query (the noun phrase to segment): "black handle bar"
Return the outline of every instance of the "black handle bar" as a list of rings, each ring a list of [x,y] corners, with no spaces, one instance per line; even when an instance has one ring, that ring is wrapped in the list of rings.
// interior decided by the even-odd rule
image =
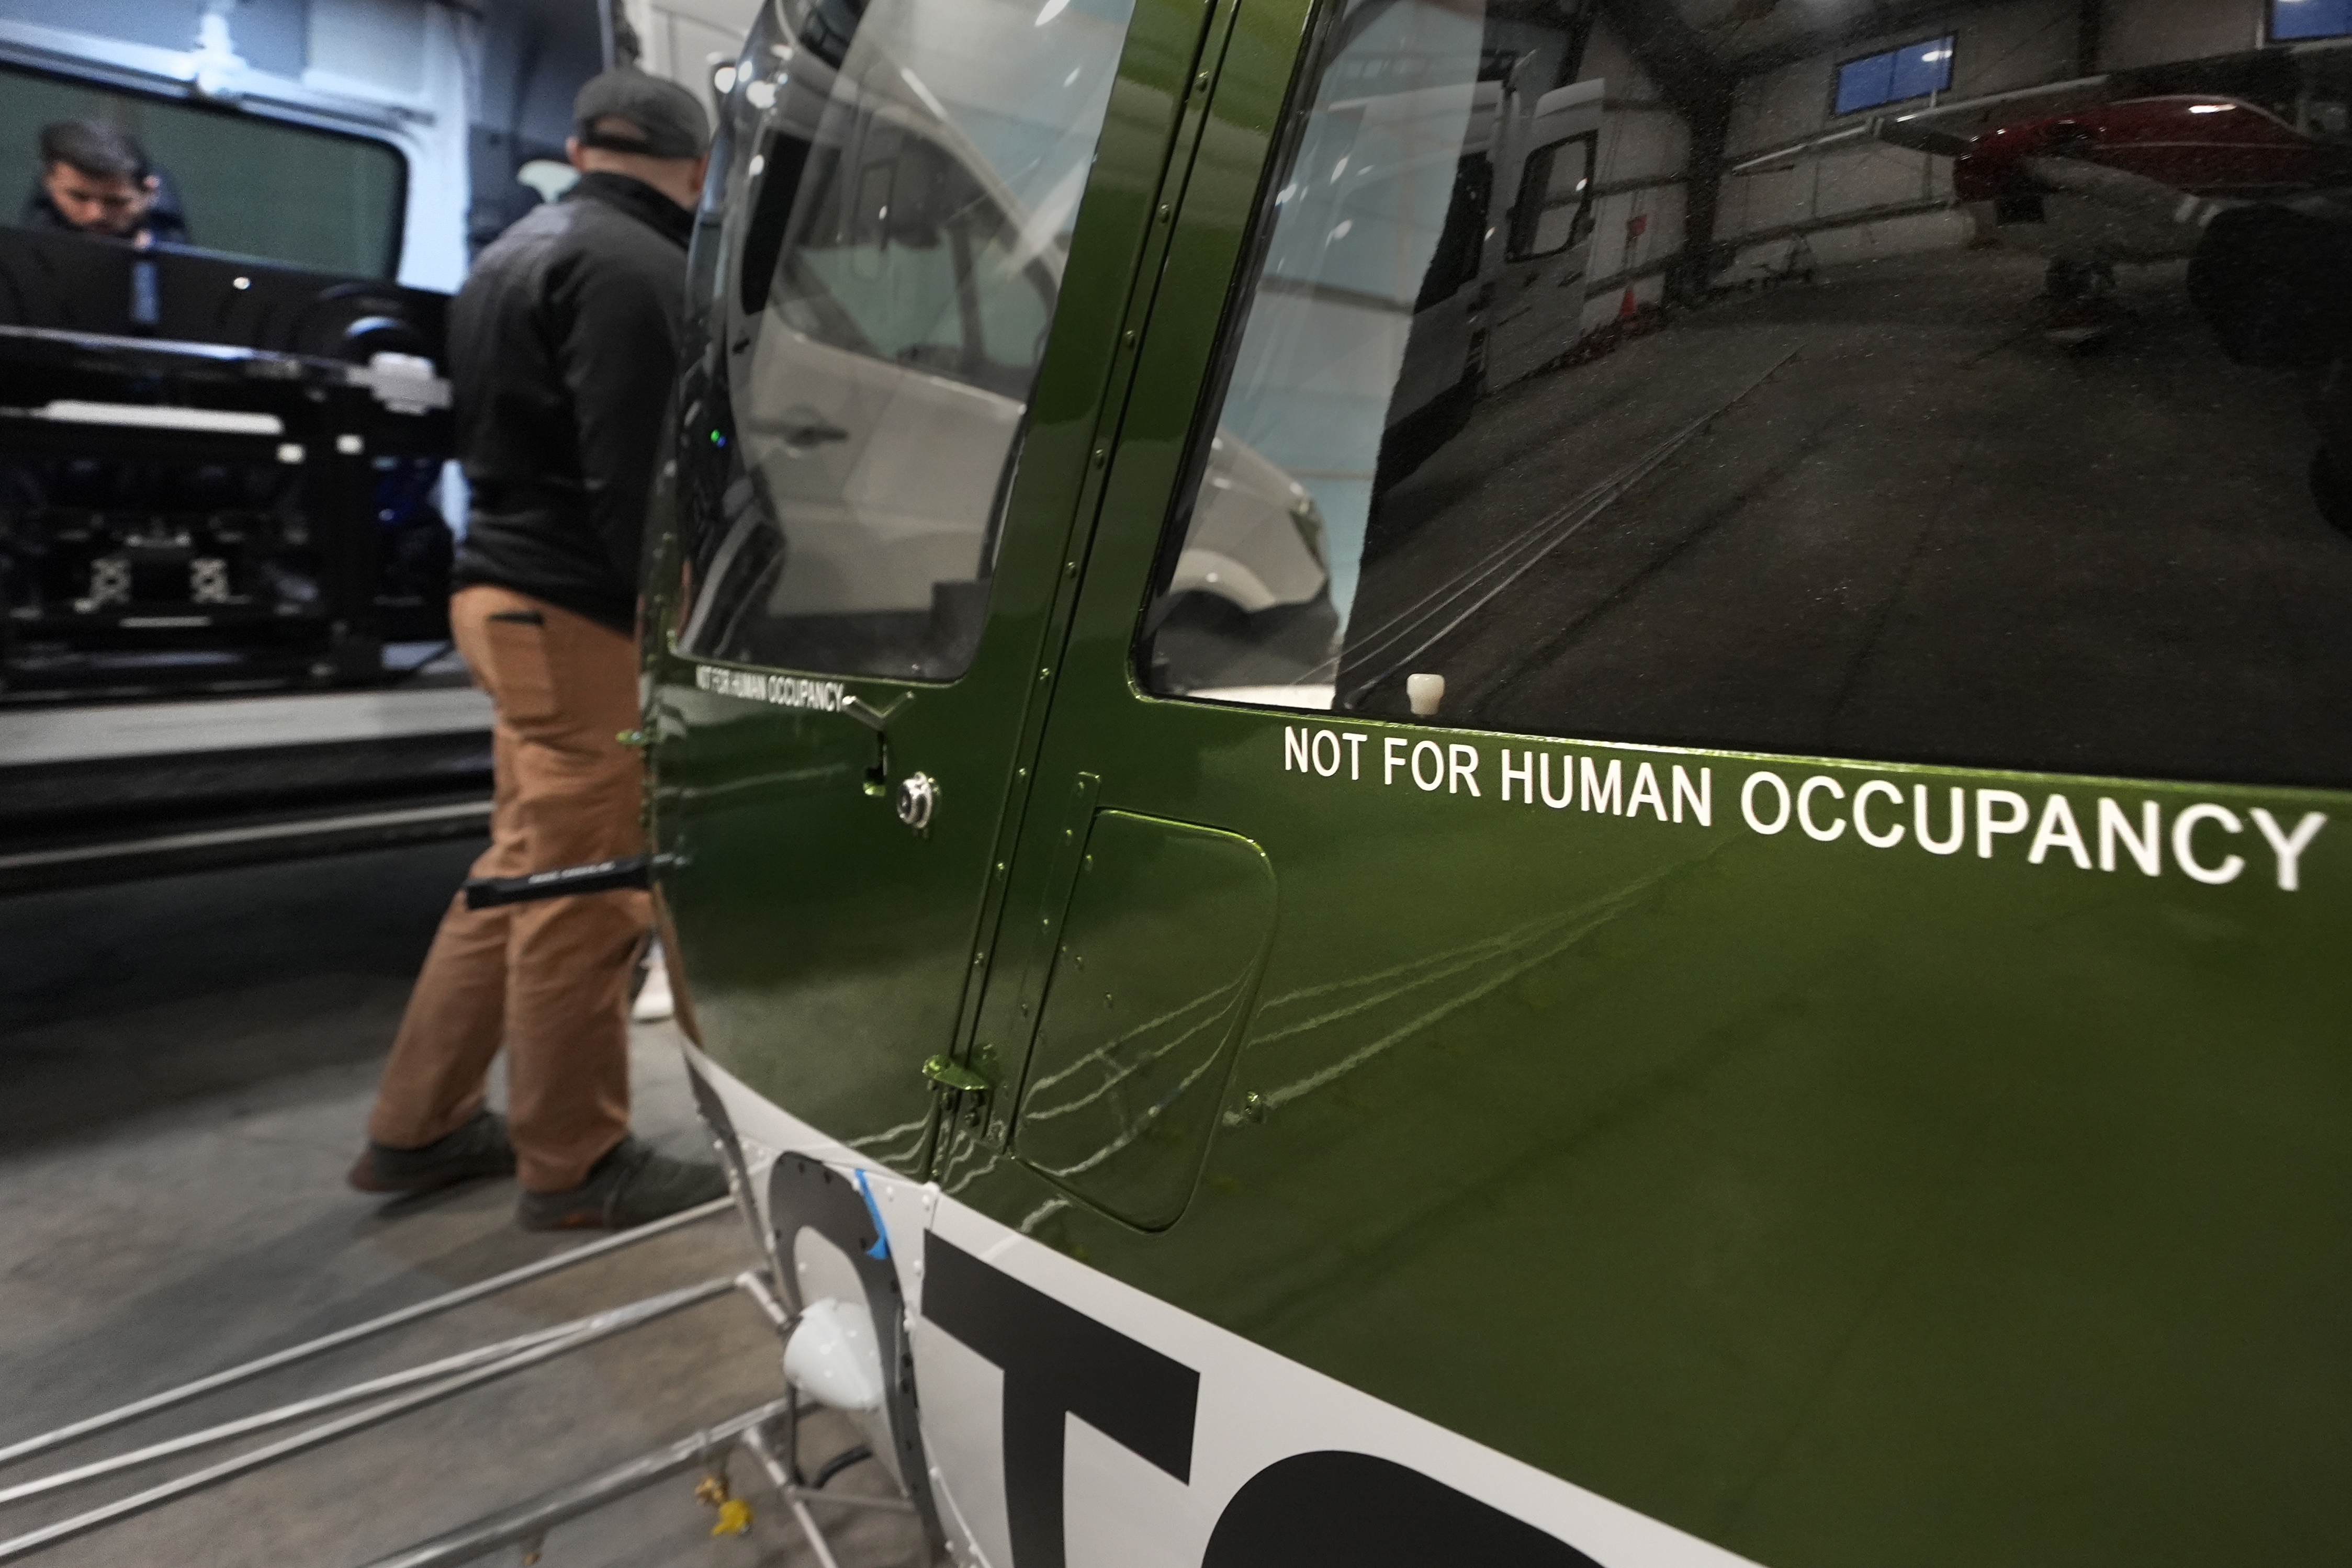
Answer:
[[[472,910],[572,894],[651,886],[653,857],[640,855],[504,878],[475,878],[464,883],[466,904]]]

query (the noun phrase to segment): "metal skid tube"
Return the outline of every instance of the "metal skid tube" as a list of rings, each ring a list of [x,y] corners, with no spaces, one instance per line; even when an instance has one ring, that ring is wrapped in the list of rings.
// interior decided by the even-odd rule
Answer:
[[[748,1433],[743,1441],[767,1470],[780,1492],[790,1500],[823,1502],[838,1506],[913,1515],[914,1503],[904,1496],[878,1497],[833,1492],[793,1479],[790,1470],[769,1446],[763,1430]],[[862,1449],[856,1451],[861,1458],[871,1457]]]
[[[805,1505],[813,1500],[913,1514],[913,1505],[903,1498],[866,1498],[824,1493],[795,1482],[767,1440],[767,1429],[778,1421],[795,1426],[799,1416],[797,1394],[789,1394],[692,1434],[670,1445],[366,1564],[364,1568],[456,1568],[510,1544],[532,1547],[549,1530],[683,1472],[710,1463],[737,1445],[749,1450],[768,1475],[823,1568],[840,1568],[827,1538]],[[757,1284],[743,1285],[756,1297]]]
[[[0,1542],[0,1564],[16,1561],[42,1550],[220,1484],[274,1462],[383,1423],[646,1322],[739,1289],[740,1275],[712,1280],[582,1319],[566,1333],[503,1359],[457,1374],[443,1381],[310,1428],[147,1490]]]
[[[399,1389],[425,1385],[131,1496],[0,1542],[0,1564],[8,1563],[534,1365],[631,1327],[736,1290],[749,1296],[784,1338],[798,1323],[755,1270],[744,1270],[290,1403],[83,1466],[0,1490],[0,1505],[26,1500]],[[705,1462],[738,1445],[748,1448],[764,1469],[823,1568],[840,1566],[809,1502],[913,1514],[909,1500],[833,1494],[801,1482],[768,1443],[765,1427],[782,1418],[796,1448],[799,1404],[796,1393],[744,1412],[656,1451],[369,1564],[369,1568],[433,1568],[475,1561],[505,1545],[535,1543],[548,1529]],[[732,1196],[395,1311],[1,1448],[4,1466],[462,1305],[697,1221],[734,1204]]]
[[[758,1459],[783,1498],[822,1568],[840,1568],[827,1540],[806,1506],[802,1490],[793,1480],[792,1469],[778,1459],[767,1443],[762,1432],[757,1427],[746,1432],[743,1443]],[[798,1413],[796,1396],[786,1399],[792,1437],[796,1446]]]
[[[442,1568],[474,1561],[503,1546],[532,1541],[551,1528],[703,1463],[766,1422],[786,1414],[791,1401],[779,1398],[698,1432],[667,1447],[370,1563],[366,1568]]]
[[[151,1463],[183,1453],[418,1384],[429,1382],[505,1358],[578,1330],[589,1320],[583,1319],[527,1333],[467,1352],[263,1411],[101,1460],[0,1490],[1,1507]]]
[[[483,1298],[664,1234],[732,1207],[732,1198],[718,1198],[699,1206],[341,1330],[0,1448],[0,1465],[9,1464],[189,1400]]]
[[[787,1395],[692,1434],[667,1446],[366,1564],[364,1568],[456,1568],[510,1544],[534,1545],[552,1528],[677,1475],[712,1462],[737,1445],[748,1449],[769,1476],[823,1568],[840,1568],[827,1539],[805,1504],[813,1500],[913,1513],[912,1504],[903,1498],[866,1498],[827,1494],[796,1483],[767,1441],[767,1429],[775,1423],[797,1424],[798,1396]]]

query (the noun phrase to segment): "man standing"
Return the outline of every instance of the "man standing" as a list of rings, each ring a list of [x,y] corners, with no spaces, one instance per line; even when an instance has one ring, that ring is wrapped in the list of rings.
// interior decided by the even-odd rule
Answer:
[[[99,121],[73,120],[52,123],[42,130],[38,149],[42,172],[20,221],[25,227],[68,229],[100,236],[128,240],[142,249],[156,242],[187,243],[187,226],[138,141],[117,127]]]
[[[687,242],[707,160],[707,125],[700,103],[684,88],[625,68],[604,73],[580,89],[569,155],[583,177],[563,200],[530,213],[481,254],[456,301],[450,327],[459,454],[472,495],[450,612],[456,642],[495,705],[493,845],[472,867],[475,876],[508,876],[641,853],[639,754],[615,737],[639,722],[634,627],[640,537],[667,393],[679,355]],[[351,1181],[364,1192],[414,1192],[511,1169],[522,1188],[518,1218],[529,1228],[637,1225],[725,1192],[717,1166],[668,1160],[630,1136],[625,982],[650,918],[644,894],[620,890],[476,911],[452,900],[407,1006]],[[508,1052],[511,1127],[483,1107],[486,1071],[502,1042]]]

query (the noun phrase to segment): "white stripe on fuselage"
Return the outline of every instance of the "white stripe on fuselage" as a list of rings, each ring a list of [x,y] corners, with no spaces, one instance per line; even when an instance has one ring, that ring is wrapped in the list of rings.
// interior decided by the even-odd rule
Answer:
[[[1335,1450],[1393,1462],[1554,1536],[1609,1568],[1738,1568],[1743,1559],[1349,1386],[1076,1261],[927,1185],[890,1173],[857,1149],[817,1132],[690,1050],[692,1061],[719,1093],[757,1166],[787,1149],[866,1174],[909,1309],[924,1436],[943,1519],[965,1563],[1015,1568],[1007,1522],[1003,1407],[1005,1371],[923,1315],[925,1249],[932,1236],[982,1264],[1199,1375],[1189,1476],[1181,1481],[1081,1420],[1066,1416],[1062,1501],[1066,1568],[1198,1568],[1220,1518],[1246,1484],[1285,1458]]]

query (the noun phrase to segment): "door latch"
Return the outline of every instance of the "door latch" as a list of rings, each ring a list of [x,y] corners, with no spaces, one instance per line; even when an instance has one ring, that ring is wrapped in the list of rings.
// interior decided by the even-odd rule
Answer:
[[[879,707],[851,693],[842,696],[839,710],[873,731],[876,738],[876,759],[864,775],[861,787],[867,796],[878,799],[889,792],[890,754],[887,726],[890,716],[911,699],[912,694],[901,692]]]
[[[984,1124],[992,1084],[987,1077],[943,1054],[928,1058],[921,1066],[922,1074],[930,1083],[934,1092],[944,1100],[958,1096],[969,1097],[963,1108],[966,1124],[976,1129]]]
[[[921,1073],[941,1092],[955,1092],[987,1093],[992,1086],[989,1081],[979,1073],[942,1054],[930,1057],[922,1065]]]

